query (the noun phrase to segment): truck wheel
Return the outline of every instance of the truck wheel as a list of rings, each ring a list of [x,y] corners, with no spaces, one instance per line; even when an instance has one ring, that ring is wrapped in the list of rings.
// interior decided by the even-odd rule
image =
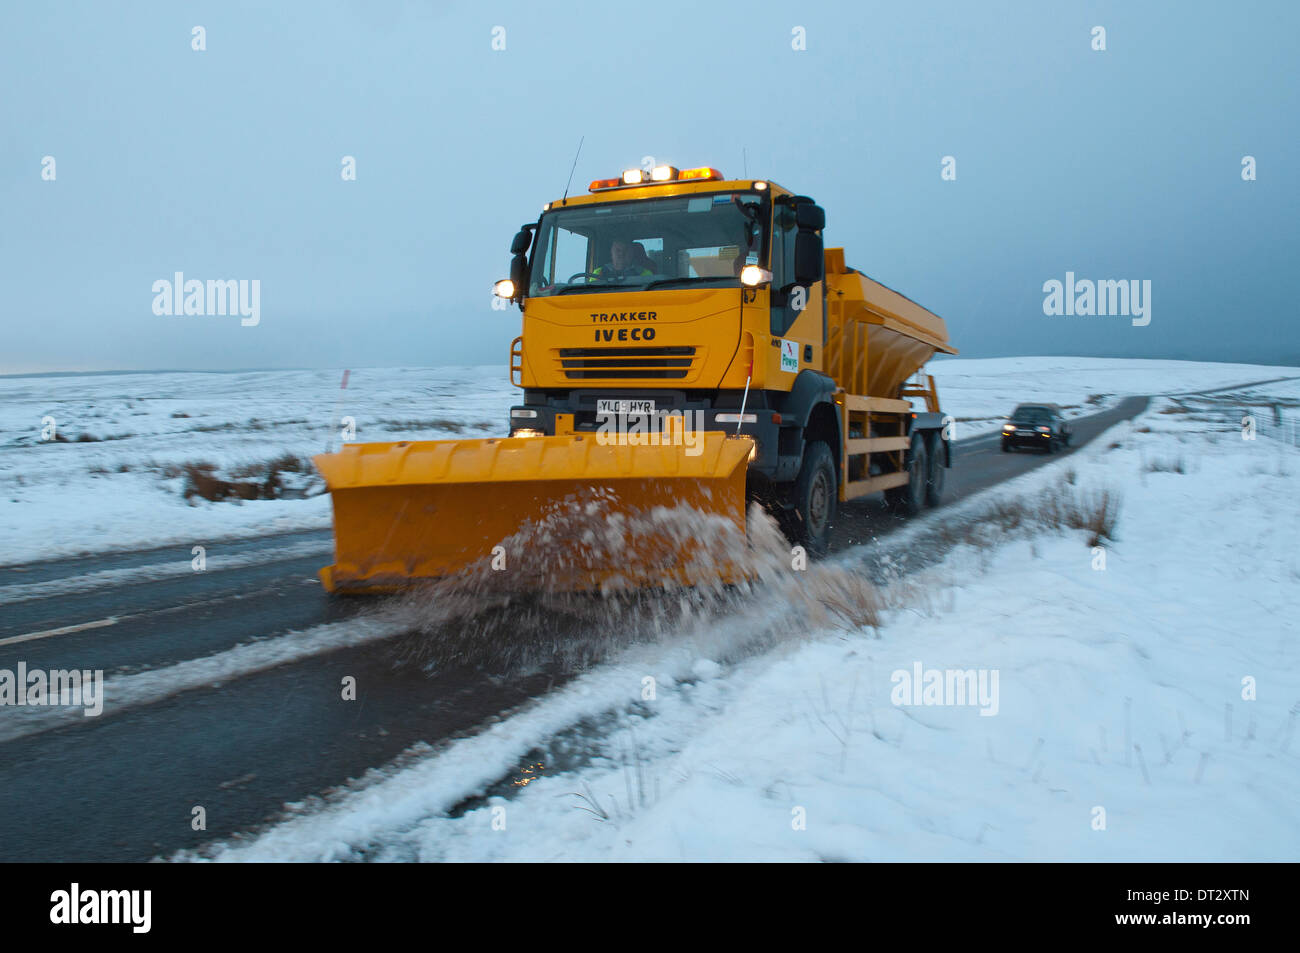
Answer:
[[[1011,452],[1011,446],[1009,442],[1004,438],[1001,442],[1001,452],[1006,453]]]
[[[885,491],[886,502],[900,514],[911,516],[916,515],[921,509],[925,494],[927,470],[927,457],[924,440],[920,432],[913,435],[905,463],[909,477],[908,484]]]
[[[946,470],[944,463],[944,449],[941,433],[937,431],[930,431],[926,444],[928,461],[925,494],[925,502],[928,506],[935,507],[940,505],[945,484]]]
[[[828,445],[821,441],[814,441],[807,444],[799,474],[795,482],[793,492],[794,509],[786,523],[785,530],[792,543],[803,545],[812,556],[824,556],[829,550],[830,534],[835,515],[838,492],[836,473],[833,456]]]

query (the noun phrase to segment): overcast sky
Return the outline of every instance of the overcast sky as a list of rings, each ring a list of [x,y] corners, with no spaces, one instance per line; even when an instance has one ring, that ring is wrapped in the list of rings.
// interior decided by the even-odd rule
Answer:
[[[573,188],[640,164],[643,158],[774,180],[825,206],[827,245],[844,245],[849,263],[943,315],[963,355],[1076,354],[1299,364],[1300,100],[1296,61],[1300,6],[1294,3],[1090,2],[438,3],[420,1],[4,3],[0,18],[0,373],[70,369],[225,368],[503,363],[520,316],[491,309],[490,284],[507,273],[511,234],[563,192],[580,138],[586,136]],[[155,316],[153,283],[179,272],[188,278],[260,280],[260,324],[243,328],[238,317]],[[1150,280],[1151,324],[1135,328],[1128,317],[1045,316],[1043,282],[1077,278]],[[1242,180],[1242,157],[1256,157],[1257,180]],[[343,156],[355,156],[356,181],[341,178]],[[941,179],[943,156],[955,158],[956,180]],[[1093,51],[1093,27],[1105,27],[1105,52]],[[206,50],[192,50],[194,26],[203,26]],[[496,26],[504,27],[505,50],[492,49]],[[801,26],[807,49],[791,48]]]

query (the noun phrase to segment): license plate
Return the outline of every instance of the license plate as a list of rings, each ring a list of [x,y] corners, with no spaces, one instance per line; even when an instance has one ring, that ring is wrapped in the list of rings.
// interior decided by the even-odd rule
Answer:
[[[1015,435],[1034,435],[1036,431],[1022,430],[1017,430]]]
[[[655,401],[651,399],[599,399],[597,403],[597,414],[622,416],[637,415],[647,415],[655,413]]]

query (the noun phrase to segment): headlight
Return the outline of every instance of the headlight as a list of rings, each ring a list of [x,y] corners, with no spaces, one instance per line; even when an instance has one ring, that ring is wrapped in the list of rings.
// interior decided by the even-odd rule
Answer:
[[[1014,424],[1008,423],[1003,425],[1003,432],[1009,432],[1014,431],[1015,427]]]
[[[509,278],[497,281],[494,285],[494,294],[498,297],[509,300],[515,297],[515,283]]]
[[[542,431],[530,428],[516,428],[511,433],[512,437],[530,438],[531,437],[540,437],[544,436]]]
[[[747,286],[753,287],[770,282],[773,277],[773,273],[756,265],[746,265],[741,270],[739,275],[741,283]]]

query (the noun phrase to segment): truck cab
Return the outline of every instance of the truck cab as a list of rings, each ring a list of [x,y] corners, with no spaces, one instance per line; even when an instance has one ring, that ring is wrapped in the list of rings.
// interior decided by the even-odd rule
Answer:
[[[904,451],[896,449],[894,463],[848,458],[850,430],[841,386],[827,369],[827,348],[836,330],[828,324],[826,252],[823,246],[824,211],[811,199],[763,179],[728,180],[717,169],[658,168],[591,182],[589,193],[546,204],[538,222],[524,226],[515,238],[510,278],[497,283],[497,294],[520,305],[523,330],[511,347],[511,381],[523,389],[523,401],[511,409],[511,436],[601,433],[613,422],[634,430],[636,421],[680,417],[688,427],[750,436],[756,443],[748,467],[748,492],[776,515],[791,538],[824,552],[836,502],[845,499],[845,483],[904,469]],[[897,427],[887,432],[897,443]]]

